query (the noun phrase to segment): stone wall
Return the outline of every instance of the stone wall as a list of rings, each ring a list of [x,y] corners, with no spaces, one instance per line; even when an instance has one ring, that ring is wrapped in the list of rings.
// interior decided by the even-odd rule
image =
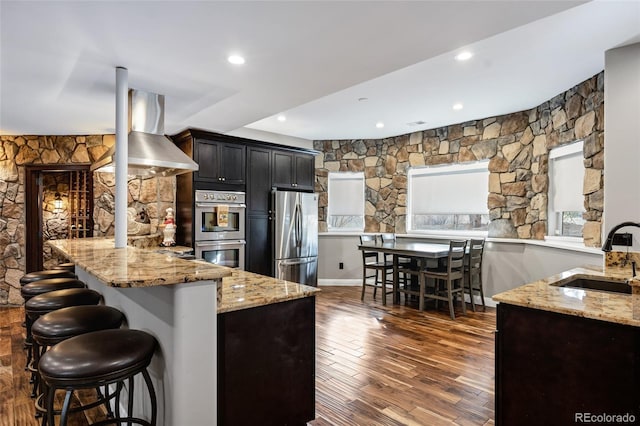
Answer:
[[[0,266],[0,305],[21,303],[19,280],[25,271],[25,189],[24,184],[25,170],[23,166],[33,164],[57,164],[92,163],[114,144],[114,135],[91,135],[89,136],[0,136],[0,255],[2,259]],[[130,179],[128,183],[129,192],[128,197],[130,207],[146,211],[151,221],[151,232],[156,232],[159,220],[164,217],[165,208],[174,206],[175,178]],[[94,236],[113,236],[115,175],[104,173],[94,173]],[[65,183],[55,178],[55,172],[45,172],[43,183],[43,215],[44,231],[48,234],[48,238],[64,238],[66,230],[66,213],[53,213],[53,200],[56,190],[65,198]],[[45,265],[49,264],[50,250],[44,247]]]
[[[544,239],[547,227],[548,178],[548,155],[551,148],[579,140],[584,140],[584,158],[585,170],[584,187],[586,224],[583,230],[585,245],[599,247],[603,202],[604,96],[604,71],[530,110],[427,130],[385,139],[314,141],[314,148],[322,152],[316,158],[316,191],[320,193],[319,213],[320,231],[327,231],[327,173],[334,171],[365,171],[365,232],[406,232],[407,174],[408,167],[457,163],[489,159],[488,205],[490,216],[489,236],[528,239]]]

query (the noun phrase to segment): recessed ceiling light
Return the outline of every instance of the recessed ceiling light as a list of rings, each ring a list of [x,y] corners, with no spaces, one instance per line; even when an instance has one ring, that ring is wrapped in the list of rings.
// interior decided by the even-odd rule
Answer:
[[[461,52],[457,55],[455,57],[456,60],[461,61],[465,61],[471,58],[474,55],[470,52],[468,51],[464,51],[462,52]]]
[[[245,63],[245,58],[241,56],[237,55],[230,55],[228,58],[228,62],[229,62],[236,65],[241,65]]]
[[[282,115],[279,115],[277,118],[278,121],[282,122],[286,121],[286,116]]]
[[[461,103],[457,103],[452,106],[452,108],[455,110],[459,110],[463,109],[463,104]]]
[[[377,124],[376,122],[376,127],[378,128],[382,128],[384,127],[384,123],[382,122],[378,122]]]

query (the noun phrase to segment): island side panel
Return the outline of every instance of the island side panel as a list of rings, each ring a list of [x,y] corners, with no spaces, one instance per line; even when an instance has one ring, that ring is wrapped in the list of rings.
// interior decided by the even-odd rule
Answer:
[[[590,414],[633,415],[637,422],[640,417],[640,395],[637,384],[640,377],[640,334],[635,327],[500,303],[498,307],[496,357],[496,425],[508,425],[575,424],[578,416]]]
[[[103,295],[105,304],[119,309],[126,315],[128,328],[146,331],[158,339],[159,348],[152,361],[150,372],[158,400],[158,425],[172,426],[204,424],[214,424],[217,415],[216,406],[217,377],[216,364],[216,328],[217,290],[218,280],[149,287],[129,288],[120,288],[107,286],[81,268],[76,267],[76,273],[88,286]],[[137,377],[135,384],[135,410],[142,410],[143,417],[150,418],[150,406],[143,381]]]
[[[220,314],[218,320],[218,348],[219,372],[218,425],[301,425],[315,419],[315,296],[272,304],[264,306]]]

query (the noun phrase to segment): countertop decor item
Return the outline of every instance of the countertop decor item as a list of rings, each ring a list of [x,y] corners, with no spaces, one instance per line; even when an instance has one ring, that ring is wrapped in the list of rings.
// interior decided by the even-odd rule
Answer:
[[[172,208],[166,208],[166,216],[163,225],[162,224],[164,238],[162,243],[160,245],[163,247],[172,247],[176,245],[175,238],[174,240],[176,229],[175,221]]]

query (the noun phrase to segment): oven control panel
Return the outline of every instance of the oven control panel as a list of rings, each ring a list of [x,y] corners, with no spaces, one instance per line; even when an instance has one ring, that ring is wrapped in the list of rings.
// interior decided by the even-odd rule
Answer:
[[[245,193],[243,192],[215,191],[197,190],[195,192],[195,201],[201,203],[210,203],[233,204],[245,204]]]

